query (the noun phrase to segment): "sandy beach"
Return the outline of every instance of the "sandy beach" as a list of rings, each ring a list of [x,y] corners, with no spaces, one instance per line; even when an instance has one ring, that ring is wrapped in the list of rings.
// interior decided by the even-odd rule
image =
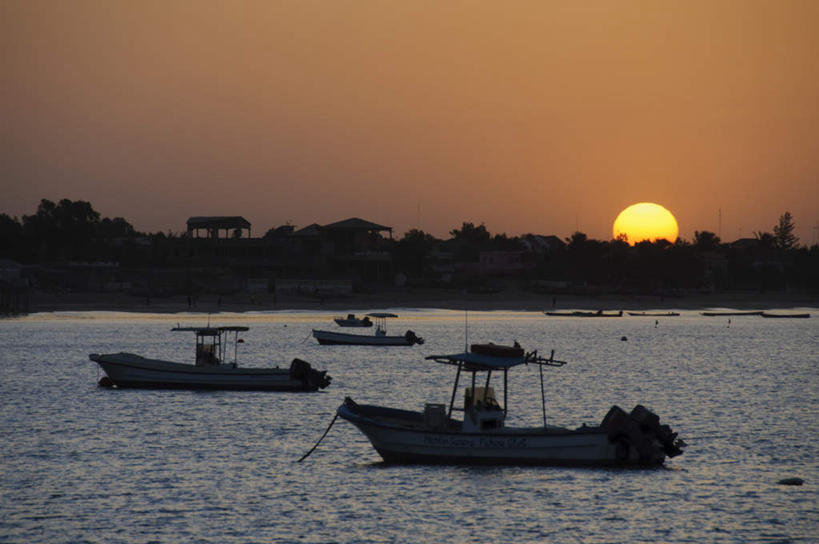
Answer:
[[[728,308],[744,310],[762,310],[819,307],[819,294],[772,292],[766,293],[734,292],[666,297],[642,295],[596,295],[540,294],[509,288],[497,293],[475,294],[463,290],[423,289],[386,291],[323,299],[300,296],[275,297],[271,294],[253,294],[243,293],[227,295],[205,294],[189,300],[187,296],[181,295],[157,298],[138,297],[122,293],[53,293],[34,291],[30,295],[29,313],[95,311],[168,313],[187,312],[249,312],[287,310],[306,310],[339,312],[401,308],[426,308],[481,311],[501,310],[520,311],[563,310],[573,309],[584,310],[642,311],[647,310],[695,310],[711,308]]]

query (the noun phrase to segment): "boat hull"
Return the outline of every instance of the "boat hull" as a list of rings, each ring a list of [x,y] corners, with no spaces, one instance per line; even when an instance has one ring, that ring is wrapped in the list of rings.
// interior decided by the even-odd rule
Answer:
[[[349,345],[372,346],[410,346],[416,343],[404,336],[366,335],[334,332],[330,331],[313,330],[313,335],[321,345]]]
[[[308,363],[302,362],[298,370],[294,370],[295,364],[289,369],[267,368],[237,368],[230,365],[198,366],[147,358],[127,353],[92,354],[88,357],[100,366],[114,385],[120,388],[185,389],[247,390],[272,391],[314,391],[329,384],[329,379],[322,373],[310,368]]]
[[[335,323],[341,327],[360,328],[367,328],[373,325],[371,321],[366,321],[359,319],[334,319]]]
[[[676,312],[626,312],[631,316],[657,317],[673,317],[680,316],[680,313]]]
[[[752,311],[730,312],[711,312],[707,311],[705,312],[701,312],[701,315],[706,316],[714,317],[715,316],[719,317],[744,316],[758,316],[764,313],[761,311]]]
[[[507,465],[586,466],[660,466],[666,457],[659,446],[649,457],[639,455],[636,450],[610,438],[609,430],[599,427],[585,427],[574,430],[558,428],[513,429],[505,428],[488,432],[470,433],[451,428],[442,430],[424,429],[423,414],[369,406],[359,406],[346,401],[337,411],[338,416],[354,424],[369,440],[385,462],[416,464],[484,464]],[[405,420],[406,424],[388,423],[392,420]]]
[[[604,317],[602,318],[613,317],[622,317],[623,313],[622,311],[615,313],[592,312],[582,311],[575,311],[573,312],[544,312],[544,315],[558,317],[572,317],[593,318]]]

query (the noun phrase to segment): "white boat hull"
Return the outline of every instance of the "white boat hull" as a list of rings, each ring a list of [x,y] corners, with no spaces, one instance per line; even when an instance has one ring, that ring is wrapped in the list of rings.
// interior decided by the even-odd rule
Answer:
[[[343,319],[339,318],[334,320],[336,324],[342,327],[363,328],[372,327],[372,322],[359,319]]]
[[[311,369],[307,363],[301,362],[302,366],[301,370],[270,368],[238,368],[227,364],[199,366],[146,358],[128,353],[93,354],[88,357],[99,364],[113,384],[121,388],[207,389],[301,391],[314,391],[330,382],[321,372]]]
[[[367,335],[345,333],[317,330],[313,330],[313,335],[321,345],[360,345],[383,346],[410,346],[417,342],[407,336]]]
[[[338,410],[338,416],[351,422],[367,437],[384,461],[394,463],[453,464],[563,465],[572,466],[656,466],[662,464],[666,456],[660,444],[647,455],[640,455],[636,449],[616,440],[611,440],[609,431],[601,427],[584,427],[574,430],[555,428],[516,429],[506,428],[481,432],[463,432],[452,427],[454,420],[450,420],[450,428],[443,430],[424,429],[423,414],[378,407],[362,406],[346,401]],[[393,424],[390,420],[415,420],[407,424]]]

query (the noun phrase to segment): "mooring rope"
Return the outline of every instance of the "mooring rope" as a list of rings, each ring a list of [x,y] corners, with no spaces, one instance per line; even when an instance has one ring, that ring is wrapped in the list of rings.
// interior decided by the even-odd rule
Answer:
[[[296,462],[301,462],[309,456],[318,446],[328,433],[336,420],[338,416],[337,412],[329,425],[321,437],[313,447]]]

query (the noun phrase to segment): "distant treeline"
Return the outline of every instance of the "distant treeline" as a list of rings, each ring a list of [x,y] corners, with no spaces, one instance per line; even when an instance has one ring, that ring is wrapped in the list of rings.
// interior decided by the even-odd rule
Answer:
[[[483,224],[464,223],[444,241],[415,228],[399,239],[383,239],[382,247],[390,255],[392,276],[403,275],[411,284],[459,287],[488,287],[509,279],[550,290],[564,285],[571,289],[673,293],[677,290],[778,289],[819,291],[819,246],[803,247],[793,234],[794,224],[790,213],[785,212],[770,232],[758,232],[751,238],[726,244],[710,231],[696,231],[693,240],[642,242],[630,247],[624,240],[597,241],[578,231],[564,241],[552,236],[528,235],[509,237],[504,234],[491,234]],[[125,218],[102,218],[89,202],[64,199],[57,203],[43,199],[34,214],[17,218],[0,213],[0,256],[29,266],[64,262],[115,262],[122,267],[150,267],[179,266],[167,258],[168,242],[181,237],[170,234],[137,232]],[[522,265],[510,267],[484,265],[492,260],[492,254],[520,254]],[[279,244],[293,230],[281,227],[270,230],[261,240]]]
[[[34,215],[25,215],[20,219],[0,213],[0,256],[28,264],[67,261],[94,261],[115,259],[121,251],[114,251],[118,246],[141,237],[150,236],[138,232],[123,218],[101,218],[89,202],[64,199],[57,203],[42,199]]]

